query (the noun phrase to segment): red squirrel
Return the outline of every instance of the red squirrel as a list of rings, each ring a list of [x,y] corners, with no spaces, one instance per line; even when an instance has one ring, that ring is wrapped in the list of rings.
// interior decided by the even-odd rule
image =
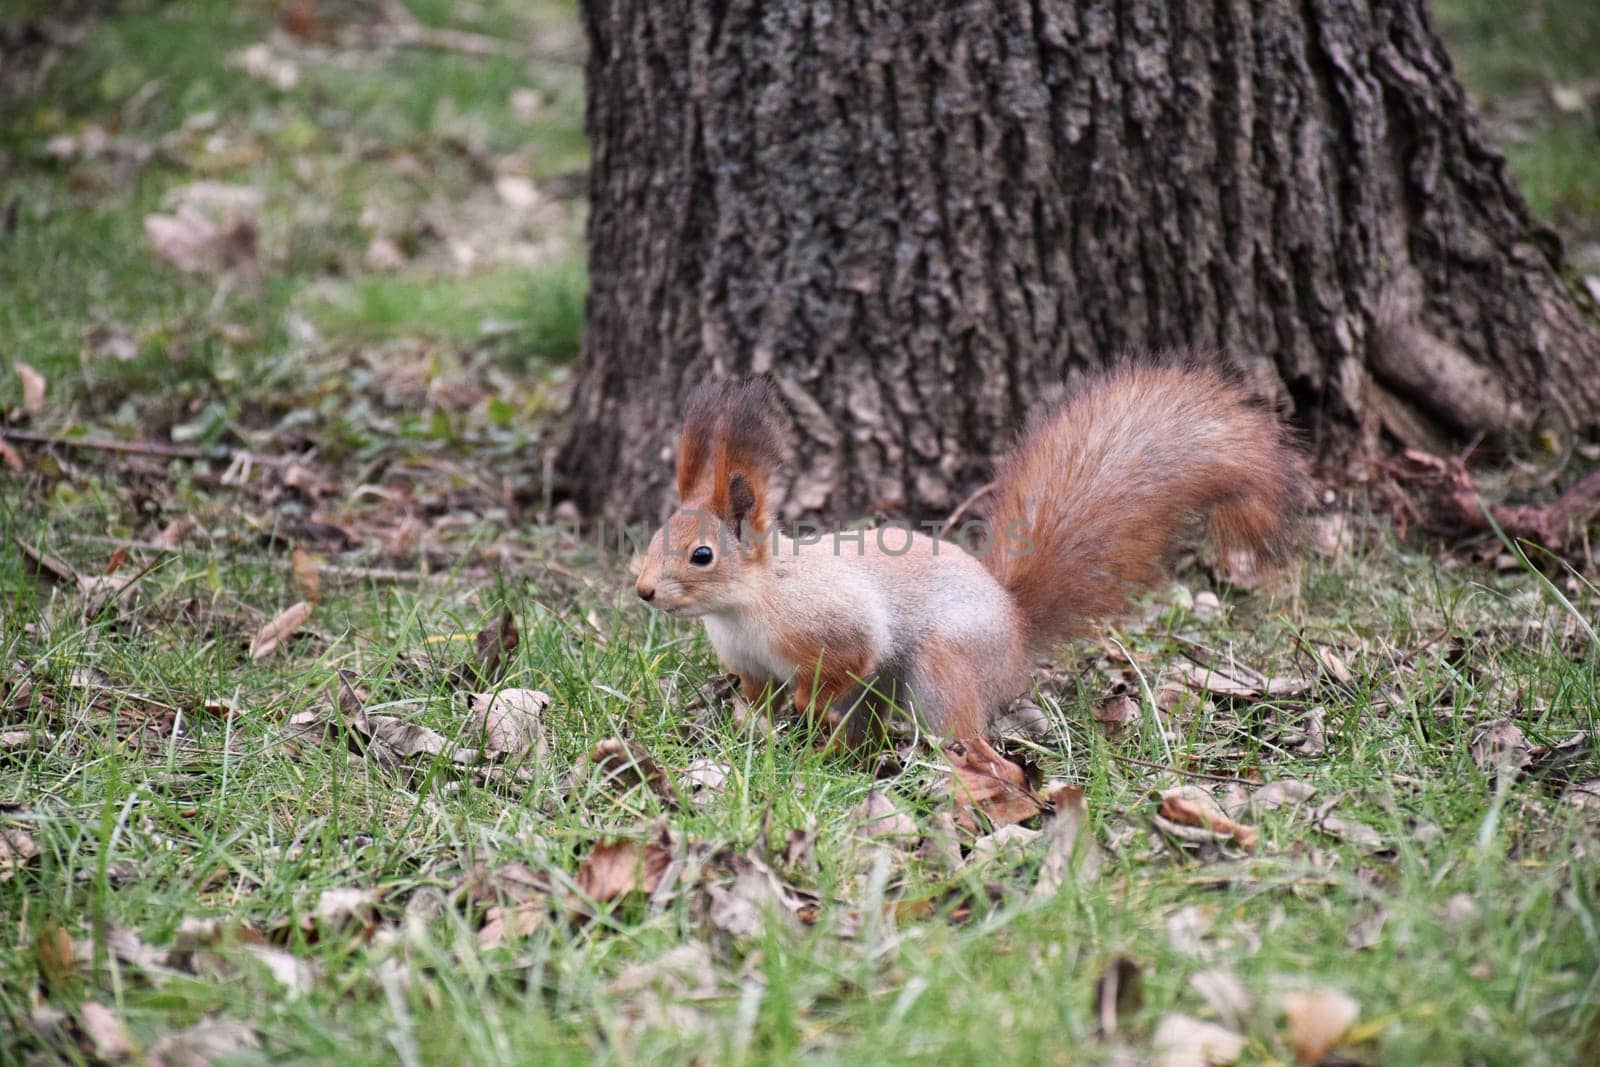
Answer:
[[[1282,424],[1220,370],[1199,366],[1133,364],[1092,378],[1034,424],[997,470],[985,517],[989,540],[978,555],[902,526],[810,538],[788,538],[774,526],[767,502],[783,451],[768,385],[760,379],[706,383],[691,396],[680,440],[676,474],[680,504],[648,545],[636,583],[636,594],[663,613],[702,620],[718,658],[739,676],[744,696],[753,701],[769,686],[791,685],[795,706],[860,741],[866,717],[909,708],[926,730],[949,739],[976,737],[1028,686],[1033,662],[1128,607],[1130,598],[1162,582],[1174,552],[1202,525],[1218,550],[1247,552],[1266,563],[1281,560],[1291,547],[1304,494],[1301,458]]]

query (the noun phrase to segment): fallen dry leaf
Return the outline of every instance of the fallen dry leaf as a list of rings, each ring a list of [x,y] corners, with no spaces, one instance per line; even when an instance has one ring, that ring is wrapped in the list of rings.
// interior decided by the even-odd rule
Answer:
[[[1163,923],[1168,941],[1176,951],[1189,955],[1199,957],[1207,955],[1205,940],[1215,919],[1215,906],[1192,904],[1178,909],[1167,916]]]
[[[456,748],[441,734],[427,727],[392,716],[370,715],[362,712],[353,724],[357,730],[381,745],[384,754],[404,759],[420,756],[436,756],[448,753],[457,762],[470,762],[473,752]]]
[[[707,917],[714,928],[737,938],[754,938],[762,935],[768,918],[784,923],[792,930],[798,928],[796,913],[799,909],[799,901],[793,889],[764,864],[748,856],[734,854],[724,860],[735,874],[730,886],[710,882],[705,888],[709,902]]]
[[[1561,794],[1562,802],[1575,810],[1585,812],[1600,811],[1600,778],[1587,778],[1574,783]]]
[[[65,929],[55,922],[46,922],[37,932],[34,943],[38,968],[46,989],[53,994],[61,994],[77,982],[77,971],[72,941]]]
[[[1004,740],[1039,741],[1049,737],[1053,726],[1048,715],[1032,700],[1024,697],[1015,700],[1005,713],[991,724],[989,736]]]
[[[320,558],[297,546],[291,554],[291,565],[293,582],[297,591],[303,600],[313,604],[320,600]]]
[[[1004,758],[980,737],[950,743],[942,750],[952,770],[950,789],[957,821],[969,830],[977,829],[970,813],[979,812],[995,827],[1021,822],[1039,813],[1042,808],[1030,790],[1023,769]]]
[[[233,1019],[213,1018],[203,1020],[185,1029],[162,1035],[152,1043],[146,1054],[148,1067],[210,1067],[237,1057],[242,1051],[261,1048],[261,1039],[251,1027]]]
[[[329,887],[320,893],[311,918],[313,922],[325,928],[366,927],[373,923],[376,917],[377,897],[374,890],[356,887]]]
[[[1280,993],[1277,999],[1287,1021],[1289,1042],[1301,1064],[1316,1064],[1337,1046],[1359,1017],[1359,1003],[1343,991],[1323,988],[1306,991]]]
[[[253,222],[242,218],[226,226],[219,226],[193,207],[185,206],[175,214],[150,214],[144,220],[145,233],[157,256],[185,273],[227,271],[253,264],[256,252],[256,232]]]
[[[1361,822],[1336,816],[1326,816],[1320,822],[1320,826],[1323,831],[1342,841],[1370,851],[1379,851],[1385,847],[1385,842],[1381,834],[1373,828]]]
[[[1113,693],[1113,694],[1096,703],[1091,711],[1092,718],[1109,734],[1115,733],[1129,724],[1137,721],[1140,715],[1140,705],[1129,692]]]
[[[1154,1067],[1215,1067],[1235,1063],[1247,1045],[1245,1037],[1217,1024],[1196,1019],[1187,1015],[1173,1014],[1162,1018],[1152,1039]]]
[[[490,621],[481,628],[475,639],[478,673],[485,683],[492,685],[499,681],[511,657],[520,644],[520,635],[513,612],[506,608],[497,619]]]
[[[198,528],[199,522],[193,514],[186,514],[168,523],[156,537],[155,543],[161,547],[169,549],[175,549],[192,533]]]
[[[105,1006],[95,1001],[87,1001],[79,1008],[79,1022],[96,1058],[102,1061],[113,1062],[131,1058],[136,1051],[122,1022]]]
[[[1002,862],[1014,864],[1027,856],[1042,835],[1041,831],[1014,824],[1001,827],[989,834],[978,837],[972,844],[966,862],[969,867],[977,868]]]
[[[45,406],[46,380],[42,374],[30,365],[19,360],[14,365],[22,387],[23,397],[22,406],[23,412],[30,416],[36,416],[43,413]]]
[[[272,46],[265,42],[259,42],[228,55],[226,62],[228,66],[238,68],[251,77],[267,83],[282,92],[292,89],[299,83],[299,71],[297,65],[290,59],[275,52]]]
[[[1251,669],[1235,664],[1225,669],[1186,663],[1174,668],[1174,676],[1183,684],[1193,690],[1227,698],[1247,701],[1270,697],[1277,698],[1303,695],[1311,689],[1311,681],[1296,677],[1269,677]]]
[[[285,640],[294,634],[311,617],[312,605],[304,601],[299,601],[284,610],[277,616],[261,627],[253,639],[249,651],[251,660],[258,661],[271,653]]]
[[[598,774],[603,785],[620,788],[625,790],[643,784],[668,803],[675,804],[677,799],[670,780],[661,766],[647,750],[635,742],[620,738],[609,738],[596,745],[587,756],[588,762]]]
[[[1302,804],[1317,792],[1315,787],[1300,781],[1285,779],[1279,779],[1262,786],[1251,794],[1247,803],[1249,809],[1256,812],[1271,811],[1286,807],[1294,808]]]
[[[1386,923],[1387,914],[1384,908],[1376,904],[1364,905],[1353,917],[1346,931],[1346,942],[1349,947],[1358,951],[1372,948],[1380,942],[1383,929]]]
[[[1052,806],[1053,812],[1047,816],[1043,826],[1045,853],[1034,890],[1036,896],[1052,896],[1071,876],[1086,882],[1098,876],[1103,862],[1101,852],[1089,822],[1082,787],[1060,784],[1043,790],[1045,798]]]
[[[481,947],[490,948],[527,937],[544,924],[550,914],[547,901],[539,900],[510,905],[494,905],[486,910],[484,925],[478,930],[477,941]]]
[[[717,986],[712,955],[704,941],[692,939],[654,959],[632,964],[621,971],[606,987],[607,992],[615,996],[624,996],[652,989],[678,997],[713,993]]]
[[[1470,745],[1470,752],[1475,764],[1486,774],[1498,773],[1503,770],[1513,775],[1518,774],[1532,762],[1532,747],[1522,730],[1509,719],[1501,719],[1478,725]]]
[[[1231,838],[1247,851],[1255,849],[1258,835],[1254,828],[1235,822],[1226,815],[1216,800],[1197,786],[1183,786],[1163,792],[1157,818],[1178,826],[1188,826],[1210,831],[1222,838]]]
[[[875,788],[852,810],[850,818],[854,836],[866,840],[886,840],[906,848],[914,848],[920,835],[916,823],[905,813],[891,796]]]
[[[33,863],[39,856],[38,847],[29,834],[18,828],[0,829],[0,884],[9,881],[17,871]]]
[[[513,688],[491,693],[476,693],[468,695],[469,729],[484,738],[484,752],[489,758],[544,759],[548,750],[548,743],[542,715],[553,701],[549,694],[536,690]]]
[[[673,849],[671,836],[663,821],[652,828],[646,840],[623,840],[596,844],[578,870],[576,880],[579,890],[596,903],[604,903],[635,892],[650,894],[656,891],[671,860]]]
[[[1234,1030],[1243,1030],[1246,1020],[1255,1012],[1255,998],[1239,977],[1231,972],[1218,969],[1198,971],[1190,977],[1189,984],[1225,1023]]]
[[[698,805],[707,803],[724,788],[734,768],[728,763],[708,757],[699,757],[689,763],[679,775],[681,781],[687,785],[692,802]]]

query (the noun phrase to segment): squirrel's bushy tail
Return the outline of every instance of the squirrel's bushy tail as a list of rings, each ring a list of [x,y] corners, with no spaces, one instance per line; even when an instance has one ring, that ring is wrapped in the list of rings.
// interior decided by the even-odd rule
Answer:
[[[1130,365],[1087,382],[1032,428],[998,470],[988,515],[992,535],[985,562],[1010,593],[1023,616],[1029,648],[1040,653],[1126,608],[1128,599],[1164,581],[1173,554],[1186,540],[1204,530],[1222,552],[1245,551],[1268,563],[1282,558],[1294,542],[1305,491],[1302,459],[1281,423],[1220,370],[1199,366]]]

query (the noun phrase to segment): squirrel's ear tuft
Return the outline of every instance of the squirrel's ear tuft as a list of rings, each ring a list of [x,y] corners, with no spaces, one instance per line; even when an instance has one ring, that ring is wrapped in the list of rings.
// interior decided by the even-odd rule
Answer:
[[[757,509],[758,501],[755,491],[746,477],[742,472],[734,472],[729,479],[728,492],[728,517],[737,527],[752,519]]]
[[[706,489],[704,482],[713,474],[715,445],[720,423],[726,410],[730,382],[709,379],[699,386],[691,396],[686,408],[678,449],[676,477],[680,500],[686,502],[699,491]]]

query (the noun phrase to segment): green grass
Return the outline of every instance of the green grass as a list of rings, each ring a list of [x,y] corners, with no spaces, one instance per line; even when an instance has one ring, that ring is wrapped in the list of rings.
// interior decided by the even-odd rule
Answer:
[[[1433,9],[1462,81],[1489,110],[1491,129],[1507,154],[1512,171],[1533,209],[1571,236],[1591,242],[1600,237],[1600,127],[1597,123],[1596,79],[1600,74],[1600,7],[1585,0],[1434,0]],[[1552,92],[1577,93],[1580,103],[1577,112],[1565,113],[1553,106]]]
[[[18,224],[0,237],[0,355],[35,366],[50,383],[43,412],[22,417],[20,377],[0,373],[0,408],[27,429],[225,447],[299,459],[226,472],[227,464],[18,445],[26,470],[0,480],[0,829],[26,832],[40,854],[0,881],[0,1061],[90,1062],[84,1005],[106,1005],[141,1053],[207,1017],[243,1023],[262,1043],[238,1062],[1112,1062],[1123,1048],[1145,1057],[1158,1022],[1172,1012],[1216,1018],[1190,981],[1204,969],[1234,973],[1262,1005],[1244,1021],[1246,1063],[1293,1060],[1273,997],[1309,986],[1343,988],[1362,1004],[1351,1058],[1370,1063],[1581,1063],[1600,1026],[1600,837],[1566,784],[1600,776],[1590,749],[1556,774],[1500,779],[1472,758],[1479,725],[1510,717],[1536,746],[1595,733],[1597,650],[1533,576],[1419,556],[1378,535],[1260,595],[1226,590],[1216,619],[1174,589],[1104,644],[1070,648],[1038,683],[1050,735],[1010,749],[1049,778],[1081,783],[1105,869],[1037,900],[1038,843],[984,866],[861,848],[852,812],[873,788],[895,795],[925,834],[945,809],[935,752],[877,778],[859,759],[818,754],[812,736],[781,715],[763,731],[693,697],[717,667],[702,635],[644,612],[627,589],[626,566],[546,522],[541,446],[578,345],[586,288],[579,205],[552,194],[586,163],[573,12],[562,4],[413,2],[420,22],[530,43],[534,58],[290,50],[299,84],[282,91],[224,65],[229,53],[269,38],[272,4],[119,3],[58,54],[38,96],[0,100],[0,137]],[[368,712],[404,717],[466,742],[473,634],[506,608],[522,632],[499,683],[547,690],[550,751],[525,780],[482,781],[440,758],[391,767],[343,733],[293,750],[284,743],[291,716],[331,706],[340,671],[364,691]],[[732,935],[710,917],[708,890],[621,900],[590,916],[571,885],[595,845],[663,818],[685,848],[749,853],[816,898],[815,914]],[[1596,28],[1580,0],[1522,7],[1443,0],[1438,14],[1475,92],[1536,95],[1592,74]],[[1352,680],[1278,702],[1191,702],[1107,736],[1092,713],[1116,683],[1158,686],[1197,643],[1269,672],[1314,675],[1306,647],[1332,649]],[[1262,839],[1250,857],[1180,856],[1153,828],[1159,790],[1199,780],[1189,772],[1305,782],[1318,790],[1307,808],[1249,817]],[[152,255],[142,225],[201,178],[261,190],[256,276],[184,275]],[[1581,239],[1600,217],[1592,118],[1541,112],[1507,151],[1535,206]],[[726,763],[730,783],[701,805],[571,775],[596,744],[617,736],[639,743],[684,790],[694,760]],[[478,864],[523,864],[551,887],[535,929],[495,947],[479,943],[483,911],[454,890]],[[31,575],[10,538],[57,552],[86,575],[153,564],[128,610],[86,616],[73,589]],[[246,651],[261,625],[299,598],[290,548],[322,556],[321,597],[305,630],[258,663]],[[1094,979],[1119,955],[1137,964],[1144,995],[1099,1041]],[[98,126],[153,155],[144,165],[46,156],[48,142]],[[215,920],[222,935],[155,970],[116,958],[127,931],[164,954],[194,920]],[[377,900],[371,925],[318,924],[319,894],[353,886]],[[542,197],[515,227],[490,174],[526,176]],[[1321,813],[1366,823],[1386,842],[1376,853],[1330,835]],[[1326,751],[1292,752],[1288,733],[1320,708]],[[1553,581],[1590,620],[1600,613],[1596,590],[1556,569]],[[176,553],[149,547],[162,528],[187,515],[199,524]],[[816,863],[784,864],[788,835],[814,835]],[[1382,911],[1381,936],[1353,949],[1350,930]],[[52,946],[60,932],[85,956],[64,974]],[[113,329],[134,342],[127,363],[103,351]],[[405,262],[371,263],[374,239],[391,240]],[[290,988],[267,963],[309,968]]]
[[[1115,954],[1137,961],[1146,999],[1120,1026],[1136,1048],[1167,1012],[1209,1013],[1187,981],[1200,969],[1230,970],[1260,997],[1308,985],[1342,987],[1362,1001],[1366,1056],[1382,1062],[1562,1062],[1594,1017],[1599,950],[1594,823],[1538,779],[1497,783],[1468,754],[1475,724],[1513,715],[1534,743],[1594,732],[1596,649],[1575,642],[1531,579],[1448,572],[1385,543],[1355,558],[1313,564],[1299,596],[1229,597],[1224,621],[1204,622],[1172,600],[1120,637],[1153,680],[1185,640],[1228,649],[1259,667],[1295,670],[1297,639],[1339,650],[1355,676],[1349,689],[1323,687],[1328,753],[1296,758],[1263,741],[1305,706],[1202,707],[1165,742],[1145,728],[1108,739],[1088,713],[1105,688],[1086,649],[1064,660],[1086,684],[1040,691],[1057,736],[1031,753],[1044,775],[1081,782],[1109,863],[1098,880],[1034,901],[1037,849],[990,869],[949,871],[913,856],[877,872],[851,840],[850,811],[875,785],[897,795],[929,826],[931,762],[879,783],[852,759],[821,756],[793,725],[750,736],[718,714],[694,729],[683,699],[663,699],[663,676],[689,691],[714,668],[703,639],[613,596],[620,560],[582,565],[601,584],[580,595],[532,577],[497,586],[465,573],[404,590],[359,584],[322,602],[305,637],[258,666],[242,650],[256,624],[295,598],[284,558],[250,549],[225,528],[146,577],[132,617],[81,622],[6,556],[4,662],[25,664],[36,695],[8,713],[7,727],[36,730],[35,741],[5,753],[0,802],[40,846],[41,860],[0,887],[18,944],[0,967],[0,1011],[13,1049],[73,1050],[26,1025],[40,958],[30,939],[53,923],[90,943],[107,922],[165,947],[185,920],[206,917],[266,933],[316,970],[309,989],[291,996],[241,949],[210,962],[228,981],[178,975],[158,985],[136,967],[102,960],[49,998],[68,1011],[84,997],[107,1001],[140,1045],[213,1012],[251,1023],[277,1059],[389,1062],[409,1043],[426,1063],[656,1058],[1100,1061],[1111,1049],[1094,1041],[1093,978]],[[534,933],[495,949],[477,944],[473,915],[446,901],[436,918],[416,910],[477,863],[522,863],[567,885],[592,845],[661,815],[685,840],[765,854],[791,830],[815,834],[818,866],[785,874],[822,897],[814,926],[769,925],[754,938],[715,934],[695,893],[655,905],[634,899],[587,921],[557,903]],[[335,670],[349,671],[373,707],[462,734],[461,688],[444,669],[470,654],[469,636],[504,603],[516,610],[523,634],[504,683],[550,691],[552,753],[525,786],[478,787],[441,761],[398,775],[332,741],[292,754],[281,746],[288,717],[327,704]],[[1342,816],[1372,825],[1389,845],[1377,856],[1318,832],[1308,812],[1265,814],[1256,856],[1215,862],[1175,858],[1150,827],[1154,791],[1182,779],[1119,761],[1124,756],[1164,763],[1168,743],[1179,765],[1307,782]],[[702,756],[727,762],[733,781],[706,806],[675,811],[643,788],[615,797],[563,778],[591,746],[613,735],[633,738],[675,775]],[[107,525],[89,504],[72,513],[7,512],[6,525],[93,571],[106,553],[69,531]],[[622,972],[687,943],[708,944],[712,970],[693,991],[613,992]],[[376,938],[298,927],[323,889],[355,886],[380,896]],[[116,714],[136,711],[133,692],[190,712],[188,734],[139,743],[117,735]],[[1282,1033],[1267,1010],[1250,1026],[1251,1058],[1284,1056]],[[1351,922],[1376,907],[1386,915],[1382,938],[1365,950],[1345,947]],[[1207,928],[1197,947],[1173,938],[1166,924],[1186,908],[1200,908]],[[537,531],[510,539],[535,575],[549,535]],[[210,699],[234,700],[240,713],[226,721],[198,710]],[[441,667],[419,672],[400,662],[421,648]],[[26,632],[47,613],[57,621],[44,641]],[[1568,774],[1595,775],[1592,753]]]

